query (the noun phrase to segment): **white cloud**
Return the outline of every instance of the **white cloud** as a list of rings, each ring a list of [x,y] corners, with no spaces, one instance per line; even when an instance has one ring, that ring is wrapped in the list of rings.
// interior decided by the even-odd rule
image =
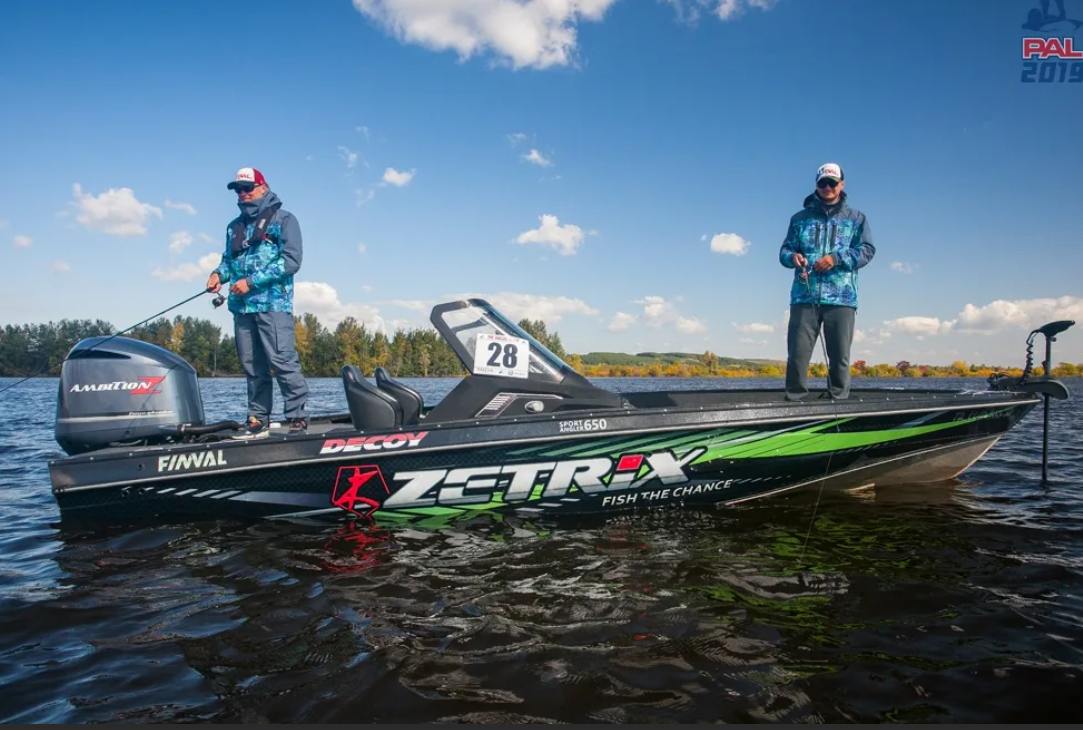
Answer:
[[[643,305],[643,312],[637,316],[629,315],[622,312],[615,316],[611,321],[608,328],[612,331],[619,331],[627,328],[634,322],[638,322],[649,328],[656,329],[672,325],[680,332],[690,334],[705,332],[708,327],[696,317],[687,317],[680,314],[673,302],[656,295],[649,295],[633,303]]]
[[[183,263],[176,267],[167,269],[157,267],[151,272],[151,276],[157,279],[165,281],[183,281],[187,282],[206,279],[217,266],[221,259],[220,255],[216,253],[209,253],[200,258],[197,263]]]
[[[33,244],[33,239],[29,236],[19,234],[14,236],[13,240],[15,247],[28,247]]]
[[[382,184],[391,184],[400,187],[404,186],[411,181],[415,174],[416,170],[404,171],[400,172],[389,166],[385,171],[382,178]]]
[[[174,253],[180,253],[194,241],[193,237],[186,231],[178,231],[170,234],[169,250]]]
[[[352,0],[356,9],[401,42],[419,45],[435,51],[455,51],[461,62],[489,51],[498,63],[517,69],[527,67],[541,69],[574,64],[577,41],[576,23],[587,21],[601,21],[606,11],[617,0],[469,0]]]
[[[715,235],[711,238],[710,245],[710,251],[717,253],[735,255],[737,256],[744,255],[748,250],[751,244],[739,235],[732,233],[720,233]]]
[[[58,260],[49,264],[50,270],[60,273],[69,271],[70,267],[68,263]]]
[[[347,317],[352,317],[371,331],[381,331],[387,333],[386,324],[376,308],[366,305],[342,303],[336,290],[329,283],[301,281],[295,284],[294,308],[297,313],[313,313],[322,325],[332,330]]]
[[[346,163],[347,169],[353,169],[356,165],[358,158],[358,154],[343,146],[338,146],[338,151],[340,156]]]
[[[612,318],[607,327],[608,331],[615,332],[624,331],[637,321],[637,316],[623,312],[617,312]]]
[[[358,243],[358,249],[359,253],[363,254],[367,252],[367,248],[366,244],[362,243]]]
[[[908,263],[895,261],[890,264],[890,268],[895,271],[905,274],[911,274],[917,267]]]
[[[371,189],[366,190],[360,189],[356,191],[356,205],[361,206],[374,198],[375,194],[375,190]]]
[[[538,217],[541,223],[538,228],[529,230],[522,233],[515,239],[518,244],[528,244],[535,243],[552,247],[562,255],[568,256],[574,254],[584,238],[584,232],[578,225],[570,224],[560,225],[557,215],[544,214]]]
[[[97,196],[83,192],[80,184],[73,184],[73,193],[76,200],[72,205],[79,211],[77,217],[78,222],[88,229],[96,229],[108,234],[119,236],[134,236],[147,234],[147,221],[152,215],[162,219],[162,212],[160,208],[138,201],[131,188],[110,189]]]
[[[507,138],[512,146],[514,146],[527,138],[526,134],[519,132],[507,135]]]
[[[598,316],[598,311],[581,299],[562,296],[549,296],[509,292],[503,292],[492,294],[478,294],[456,295],[456,298],[480,297],[488,301],[515,323],[524,318],[543,320],[550,327],[558,323],[567,315]]]
[[[1083,297],[1063,296],[1058,298],[1045,298],[1009,301],[1005,300],[997,300],[987,305],[980,307],[968,303],[955,321],[955,331],[988,334],[1013,328],[1033,329],[1051,321],[1070,319],[1078,321],[1083,320]]]
[[[218,243],[218,239],[216,239],[208,234],[200,232],[202,233],[197,234],[201,241],[209,244],[213,244]]]
[[[687,334],[691,334],[705,332],[707,328],[698,318],[681,316],[677,318],[676,326],[679,331]]]
[[[983,306],[968,303],[954,319],[945,319],[923,316],[908,316],[885,321],[877,342],[881,341],[894,332],[916,336],[920,341],[927,337],[957,333],[991,335],[1015,329],[1031,330],[1051,321],[1070,319],[1078,321],[1083,319],[1083,297],[1063,296],[1058,298],[1044,298],[1024,300],[997,300]]]
[[[366,126],[356,126],[355,131],[359,132],[365,136],[366,140],[370,139],[370,129]]]
[[[674,6],[680,17],[686,17],[693,22],[698,20],[700,8],[703,8],[721,20],[726,21],[739,17],[748,8],[754,8],[762,10],[770,10],[779,0],[667,0],[670,4]]]
[[[898,332],[916,336],[921,340],[926,336],[948,333],[952,328],[954,321],[942,321],[937,317],[907,316],[891,320],[883,321],[889,332]]]
[[[745,333],[773,333],[775,330],[775,324],[756,323],[744,324],[739,325],[734,321],[733,326],[738,332]]]
[[[524,160],[543,167],[547,167],[552,165],[552,161],[545,157],[535,149],[531,149],[529,153],[523,156]]]
[[[178,210],[189,213],[191,215],[196,215],[197,213],[196,209],[191,204],[182,202],[176,202],[166,199],[164,205],[166,208]]]

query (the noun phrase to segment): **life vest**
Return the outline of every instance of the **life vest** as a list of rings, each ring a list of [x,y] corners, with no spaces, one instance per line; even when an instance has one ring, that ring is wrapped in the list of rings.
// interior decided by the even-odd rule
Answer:
[[[232,225],[232,234],[230,243],[231,257],[235,258],[251,247],[257,245],[268,238],[267,229],[282,204],[278,202],[266,208],[256,219],[252,237],[248,238],[245,234],[246,227],[243,221],[243,216],[236,219]],[[278,244],[278,237],[274,235],[271,239],[273,243]]]

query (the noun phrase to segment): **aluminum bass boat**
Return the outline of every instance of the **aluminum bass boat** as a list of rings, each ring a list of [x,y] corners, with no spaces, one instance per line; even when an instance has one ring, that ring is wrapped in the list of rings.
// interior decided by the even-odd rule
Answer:
[[[785,401],[781,390],[750,389],[614,392],[594,385],[481,298],[437,304],[429,319],[470,373],[435,405],[378,367],[371,382],[353,365],[342,366],[345,412],[311,418],[307,435],[289,436],[280,423],[264,439],[238,440],[239,422],[206,423],[196,370],[175,354],[147,342],[115,336],[82,340],[67,354],[60,380],[54,437],[69,456],[49,462],[52,489],[63,516],[114,519],[228,517],[285,518],[329,516],[410,520],[501,512],[526,516],[600,513],[663,506],[736,503],[807,487],[842,488],[946,480],[963,472],[1044,399],[1069,397],[1062,383],[1044,376],[1031,376],[1030,345],[1023,377],[993,376],[984,390],[854,390],[847,400]],[[1046,324],[1047,341],[1072,323]]]

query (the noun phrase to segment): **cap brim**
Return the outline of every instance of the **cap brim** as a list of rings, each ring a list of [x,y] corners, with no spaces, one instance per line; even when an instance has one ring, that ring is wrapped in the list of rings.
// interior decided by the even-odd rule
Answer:
[[[235,189],[241,185],[249,185],[258,186],[257,184],[249,181],[232,181],[227,185],[227,189],[231,190]]]

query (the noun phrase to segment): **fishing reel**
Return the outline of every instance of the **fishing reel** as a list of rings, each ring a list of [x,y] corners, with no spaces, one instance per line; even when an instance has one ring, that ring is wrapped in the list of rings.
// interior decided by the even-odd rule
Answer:
[[[222,305],[226,301],[226,297],[220,293],[212,299],[212,306],[216,309]]]

